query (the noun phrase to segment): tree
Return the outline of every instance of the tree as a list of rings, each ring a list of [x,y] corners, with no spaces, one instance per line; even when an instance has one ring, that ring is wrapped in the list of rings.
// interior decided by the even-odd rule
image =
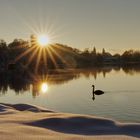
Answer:
[[[121,57],[124,63],[125,62],[126,63],[131,61],[132,60],[133,50],[127,50],[129,51],[125,51],[122,55]]]
[[[106,53],[104,47],[102,50],[102,54],[104,55]]]
[[[96,50],[95,45],[91,53],[95,55],[96,55]]]
[[[89,56],[90,52],[89,53],[89,48],[85,48],[85,49],[82,54],[84,56]]]
[[[8,56],[8,50],[7,45],[5,41],[1,39],[0,42],[0,68],[1,68],[5,67],[8,60],[8,59],[9,54]]]
[[[27,41],[25,41],[21,39],[14,39],[14,41],[7,46],[11,49],[25,48],[28,48],[29,46],[29,42]]]
[[[0,49],[6,49],[7,47],[7,45],[5,41],[1,39],[0,42]]]
[[[30,36],[30,41],[31,47],[35,46],[37,43],[37,38],[34,34]]]

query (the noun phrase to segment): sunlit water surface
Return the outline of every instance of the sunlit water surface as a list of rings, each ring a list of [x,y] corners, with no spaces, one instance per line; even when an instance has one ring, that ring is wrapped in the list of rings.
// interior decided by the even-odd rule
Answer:
[[[33,90],[33,85],[30,85],[30,89],[26,91],[22,91],[18,94],[14,93],[16,92],[10,88],[3,94],[1,90],[0,102],[5,103],[13,103],[11,104],[20,103],[25,103],[38,105],[53,110],[63,112],[82,114],[87,114],[105,117],[112,118],[116,120],[128,122],[140,122],[140,73],[136,72],[130,73],[125,72],[121,69],[117,71],[114,69],[107,73],[101,72],[97,73],[91,70],[92,74],[90,72],[80,73],[77,77],[67,81],[67,80],[59,84],[59,82],[54,84],[52,83],[43,83],[44,88],[40,83],[38,88],[40,89],[39,94],[33,97],[35,86]],[[92,100],[92,84],[94,84],[96,89],[100,89],[106,92],[104,94],[99,96],[95,96],[95,100]]]

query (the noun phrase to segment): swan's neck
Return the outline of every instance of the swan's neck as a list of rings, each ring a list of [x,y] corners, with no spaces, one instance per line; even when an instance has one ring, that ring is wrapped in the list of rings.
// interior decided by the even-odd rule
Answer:
[[[93,87],[93,92],[94,94],[95,87]]]

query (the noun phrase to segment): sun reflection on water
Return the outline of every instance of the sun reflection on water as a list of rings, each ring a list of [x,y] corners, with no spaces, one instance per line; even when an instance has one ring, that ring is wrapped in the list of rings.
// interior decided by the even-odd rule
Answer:
[[[48,89],[48,84],[46,82],[42,82],[44,83],[41,83],[40,90],[42,94],[43,92],[43,94],[47,93]]]

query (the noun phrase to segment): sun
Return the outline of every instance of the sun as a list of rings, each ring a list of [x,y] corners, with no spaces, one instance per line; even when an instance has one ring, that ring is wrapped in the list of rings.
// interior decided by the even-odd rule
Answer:
[[[47,46],[50,42],[49,37],[46,35],[39,35],[37,38],[37,43],[42,47]]]

